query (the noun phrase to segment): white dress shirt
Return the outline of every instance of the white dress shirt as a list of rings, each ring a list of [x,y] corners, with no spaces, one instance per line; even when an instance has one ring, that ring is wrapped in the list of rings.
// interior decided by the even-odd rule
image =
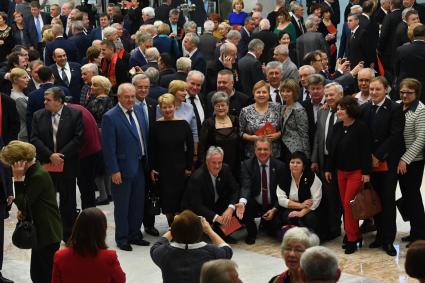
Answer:
[[[292,176],[292,180],[289,195],[289,199],[285,191],[279,187],[277,187],[277,192],[276,190],[279,205],[285,208],[288,208],[288,205],[290,200],[294,201],[299,202],[298,195],[298,188],[295,181],[293,177]],[[320,203],[322,196],[322,183],[316,174],[313,183],[310,188],[311,196],[313,203],[311,207],[310,206],[310,210],[315,210],[320,204]]]
[[[203,109],[201,101],[198,95],[196,95],[194,101],[195,104],[198,112],[201,123],[202,124],[205,118],[205,116],[204,109]],[[189,100],[190,96],[189,94],[187,95],[186,96],[186,101],[189,103],[191,103],[190,98]]]
[[[69,84],[70,82],[71,84],[71,72],[70,67],[68,62],[67,62],[64,67],[66,69],[64,70],[67,76]],[[62,67],[56,64],[56,67],[57,65],[59,75],[63,81],[62,72]]]

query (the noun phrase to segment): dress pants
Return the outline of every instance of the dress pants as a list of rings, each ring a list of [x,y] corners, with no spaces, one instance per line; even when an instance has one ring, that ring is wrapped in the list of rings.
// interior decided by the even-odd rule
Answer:
[[[362,185],[362,174],[361,170],[345,171],[337,170],[338,186],[344,212],[343,214],[344,224],[344,228],[348,241],[353,242],[358,241],[361,237],[361,233],[359,227],[359,221],[353,217],[350,205],[350,201],[354,199],[361,189]]]
[[[422,182],[423,173],[424,169],[424,160],[412,162],[407,165],[407,172],[403,175],[399,175],[399,182],[403,200],[409,216],[411,229],[410,236],[414,239],[425,239],[425,216],[421,193],[420,190]]]
[[[82,209],[91,207],[95,207],[95,176],[96,162],[98,162],[98,156],[101,152],[98,152],[80,159],[79,173],[77,178],[77,182],[81,195]]]
[[[155,215],[154,215],[150,213],[149,204],[150,200],[149,199],[149,195],[147,192],[152,188],[150,184],[150,182],[148,182],[149,178],[148,174],[146,174],[145,177],[146,182],[145,191],[145,202],[144,211],[143,224],[145,228],[150,227],[154,227],[155,221]],[[149,185],[149,190],[148,188]]]
[[[389,165],[390,169],[388,172],[376,172],[371,174],[371,184],[378,194],[380,198],[382,206],[382,212],[373,217],[374,219],[377,230],[376,239],[379,242],[383,244],[392,244],[395,239],[397,230],[396,227],[396,213],[395,194],[397,183],[397,175],[394,166]]]
[[[140,239],[140,231],[143,220],[144,205],[145,197],[145,180],[144,165],[142,161],[139,164],[138,172],[135,177],[129,178],[122,177],[122,184],[119,185],[112,183],[111,190],[114,203],[114,215],[116,227],[115,236],[115,240],[117,244],[124,244],[130,241]]]
[[[320,226],[319,219],[317,211],[313,210],[308,213],[302,217],[301,218],[297,217],[293,217],[289,218],[288,216],[290,212],[294,211],[298,211],[299,210],[291,209],[283,209],[281,213],[281,219],[282,225],[294,225],[300,227],[307,227],[318,235],[319,235],[319,231],[318,231]]]
[[[46,246],[40,248],[36,248],[32,249],[31,255],[30,272],[31,279],[33,283],[50,283],[52,279],[52,272],[54,255],[59,248],[61,243],[53,243]]]
[[[248,235],[247,237],[256,238],[258,232],[255,220],[256,217],[260,217],[267,211],[263,209],[262,205],[258,204],[254,198],[250,198],[246,204],[244,216],[242,220],[246,227]],[[281,223],[278,210],[271,221],[267,221],[261,218],[260,226],[262,226],[270,236],[276,236],[279,231],[281,227]],[[272,207],[268,208],[271,209]]]
[[[71,178],[67,176],[65,177],[63,173],[50,173],[56,190],[59,194],[59,211],[60,211],[63,228],[63,241],[66,243],[70,237],[75,220],[77,216],[76,193],[76,177]]]

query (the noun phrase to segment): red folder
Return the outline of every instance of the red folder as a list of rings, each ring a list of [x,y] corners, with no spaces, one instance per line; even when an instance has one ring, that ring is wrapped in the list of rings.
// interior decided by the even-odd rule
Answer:
[[[263,127],[262,127],[255,132],[255,135],[259,136],[263,136],[276,133],[277,131],[270,122],[266,122]]]
[[[378,165],[373,167],[372,170],[374,172],[385,172],[389,170],[388,168],[388,164],[387,161],[382,161],[384,162],[378,162]]]
[[[47,163],[42,165],[48,172],[59,173],[63,172],[64,167],[64,163],[63,163],[56,165],[55,165],[51,163]]]
[[[235,216],[232,216],[230,223],[228,226],[220,225],[220,228],[225,236],[227,236],[231,234],[240,228],[241,228],[241,225]]]

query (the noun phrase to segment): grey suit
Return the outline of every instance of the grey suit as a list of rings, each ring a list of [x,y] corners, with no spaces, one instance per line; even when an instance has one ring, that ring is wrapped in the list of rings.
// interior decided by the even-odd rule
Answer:
[[[210,33],[205,33],[200,36],[200,41],[198,47],[198,48],[204,56],[204,57],[207,62],[211,61],[215,59],[214,53],[218,42],[218,39],[215,37]]]
[[[303,59],[304,56],[309,52],[317,50],[320,50],[329,54],[329,49],[328,45],[325,40],[322,33],[318,32],[306,32],[298,38],[297,37],[296,44],[296,49],[298,61],[300,65],[302,65]]]
[[[324,149],[325,145],[325,141],[326,121],[329,113],[329,109],[319,109],[318,113],[317,114],[316,131],[315,133],[313,147],[312,152],[311,161],[319,164],[319,169],[323,171],[325,162],[324,161],[325,151]]]
[[[282,80],[288,79],[292,79],[296,81],[297,82],[299,82],[300,78],[297,66],[293,63],[289,57],[282,63]]]
[[[304,152],[308,156],[310,156],[309,134],[309,130],[308,119],[306,111],[299,102],[295,102],[289,110],[288,108],[289,112],[285,117],[285,110],[289,107],[285,105],[282,110],[282,114],[283,120],[281,129],[282,133],[282,142],[288,149],[292,153],[296,151]]]

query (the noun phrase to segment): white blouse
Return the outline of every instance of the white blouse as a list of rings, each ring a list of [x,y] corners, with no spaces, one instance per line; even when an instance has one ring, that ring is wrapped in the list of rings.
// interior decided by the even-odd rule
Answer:
[[[278,200],[279,205],[285,208],[288,208],[289,200],[299,202],[298,197],[298,188],[294,179],[293,177],[292,179],[289,196],[289,199],[285,191],[278,186],[276,192]],[[322,195],[322,183],[320,179],[318,178],[316,174],[315,173],[315,177],[310,189],[312,199],[313,203],[311,207],[310,206],[310,210],[316,210],[319,205],[321,201]]]

